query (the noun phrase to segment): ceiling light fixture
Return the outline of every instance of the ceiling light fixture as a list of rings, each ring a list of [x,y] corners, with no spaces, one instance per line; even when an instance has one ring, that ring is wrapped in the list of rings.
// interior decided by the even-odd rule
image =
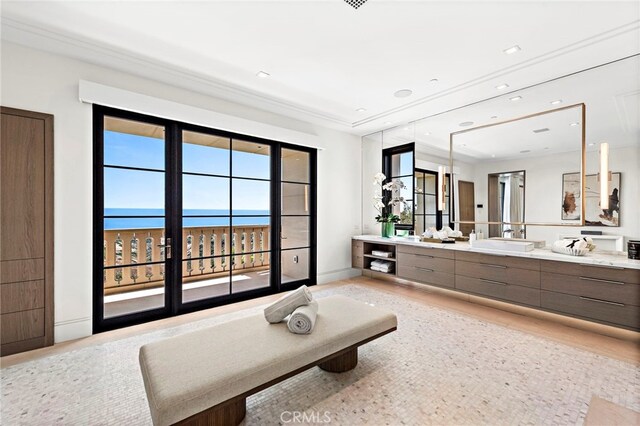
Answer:
[[[532,152],[529,150],[521,150],[520,153],[524,154]]]
[[[552,105],[557,105],[562,103],[563,101],[560,99],[556,100],[553,101],[549,103]]]
[[[409,96],[413,94],[412,90],[408,89],[403,89],[396,91],[394,94],[395,97],[400,98],[404,98]]]
[[[389,121],[387,121],[383,124],[387,125],[391,125],[393,123]]]
[[[437,83],[439,80],[436,78],[434,78],[430,80],[430,83]]]
[[[521,48],[517,45],[515,45],[513,46],[503,50],[503,54],[504,53],[508,55],[515,53],[521,50]]]
[[[356,112],[364,112],[368,111],[364,108],[360,108],[356,109]]]
[[[423,134],[426,136],[430,136],[431,134],[431,132],[428,132],[428,131]]]
[[[357,10],[358,8],[364,4],[367,0],[344,0],[345,2]]]
[[[536,129],[532,131],[537,134],[537,133],[541,133],[550,131],[550,129],[548,128],[539,128],[541,129]]]
[[[460,125],[458,126],[463,127],[468,127],[473,125],[475,123],[472,121],[466,121],[458,124]]]
[[[492,119],[496,119],[499,117],[495,115],[490,117]]]
[[[517,96],[509,98],[511,101],[518,101],[522,99],[522,96]]]
[[[498,90],[503,90],[509,87],[509,85],[505,83],[501,84],[495,87]]]
[[[270,74],[266,72],[262,71],[260,71],[256,73],[256,76],[260,78],[266,78],[270,77]]]

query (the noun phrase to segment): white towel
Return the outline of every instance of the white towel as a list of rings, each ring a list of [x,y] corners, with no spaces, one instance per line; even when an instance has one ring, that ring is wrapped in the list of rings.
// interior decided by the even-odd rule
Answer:
[[[296,308],[289,318],[287,324],[288,329],[293,333],[298,334],[307,334],[311,333],[314,327],[318,309],[317,301],[312,300],[309,304]]]
[[[309,304],[313,299],[312,294],[307,286],[303,285],[297,289],[285,295],[272,304],[265,308],[264,313],[266,320],[271,324],[280,322],[294,311],[298,307]]]
[[[564,239],[553,242],[553,246],[557,248],[572,248],[578,250],[582,250],[587,249],[588,245],[587,241],[584,239]]]

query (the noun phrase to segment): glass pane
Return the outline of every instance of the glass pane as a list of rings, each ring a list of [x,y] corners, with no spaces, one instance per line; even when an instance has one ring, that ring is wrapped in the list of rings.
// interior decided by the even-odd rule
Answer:
[[[426,217],[425,215],[425,230],[427,229],[436,227],[436,217],[435,215],[431,216],[427,215]]]
[[[270,179],[270,146],[263,144],[236,140],[234,139],[232,143],[232,172],[233,176],[242,177],[247,177],[265,179]]]
[[[241,265],[237,264],[232,273],[232,292],[237,293],[254,290],[262,288],[268,288],[270,285],[270,272],[267,259],[266,266],[255,266],[251,264],[247,264]],[[263,255],[268,257],[268,253]]]
[[[196,260],[186,260],[182,262],[182,272],[183,276],[182,293],[183,303],[199,300],[222,296],[230,294],[230,277],[229,266],[231,261],[229,257],[221,257],[223,258]],[[216,271],[212,273],[211,263],[215,261]],[[205,268],[201,269],[202,265]]]
[[[205,230],[209,228],[216,227],[229,227],[231,222],[230,217],[226,216],[227,217],[183,217],[183,227],[188,228],[196,228]]]
[[[310,185],[287,183],[282,183],[282,214],[287,215],[310,215],[310,209],[309,200],[310,192]]]
[[[164,271],[160,265],[146,266],[141,266],[106,269],[105,274],[104,297],[104,319],[164,307]],[[151,278],[146,277],[147,272],[154,273]]]
[[[232,179],[232,206],[234,215],[269,215],[270,209],[270,181],[261,181],[238,179]]]
[[[294,250],[283,250],[281,254],[281,282],[285,283],[309,278],[309,249],[296,249]]]
[[[183,215],[196,214],[202,214],[221,215],[228,214],[229,204],[229,179],[225,178],[191,175],[183,175]]]
[[[426,195],[425,198],[425,214],[435,214],[436,212],[436,196],[434,195]]]
[[[104,218],[104,231],[125,230],[130,230],[136,232],[140,235],[146,235],[147,231],[154,231],[158,229],[164,229],[164,225],[165,221],[164,217],[154,218],[147,218],[126,217],[122,218]]]
[[[310,182],[310,156],[308,152],[288,149],[282,149],[281,159],[282,161],[282,181],[308,183]]]
[[[412,175],[414,174],[413,167],[413,152],[408,152],[400,154],[393,154],[391,157],[391,170],[392,176],[399,176]]]
[[[183,172],[211,174],[228,176],[230,167],[229,154],[230,139],[212,135],[188,131],[183,131],[183,142],[182,146],[183,166]]]
[[[164,188],[165,172],[155,172],[108,168],[104,169],[104,201],[105,215],[153,215],[164,214]]]
[[[112,165],[165,170],[165,127],[141,122],[110,117],[104,117],[104,164]]]
[[[282,217],[281,221],[282,233],[281,237],[283,241],[281,245],[283,249],[309,246],[309,230],[310,222],[309,217]]]
[[[437,176],[435,175],[425,174],[425,187],[424,192],[430,194],[435,194],[436,192],[436,184]]]
[[[241,253],[256,252],[270,250],[270,226],[268,217],[254,217],[256,218],[247,217],[239,218],[233,217],[233,231],[236,235],[236,249],[233,253]]]
[[[442,216],[442,221],[443,227],[445,226],[449,226],[449,215],[447,214]]]
[[[424,203],[425,196],[423,195],[416,195],[416,199],[414,203],[416,207],[415,215],[421,214],[425,214],[424,207],[425,209],[425,201]]]
[[[425,216],[421,215],[416,215],[415,219],[414,232],[415,235],[421,235],[424,231],[424,220]]]
[[[404,224],[411,225],[413,222],[413,203],[410,199],[407,204],[399,204],[393,207],[393,213],[400,217],[400,224]]]

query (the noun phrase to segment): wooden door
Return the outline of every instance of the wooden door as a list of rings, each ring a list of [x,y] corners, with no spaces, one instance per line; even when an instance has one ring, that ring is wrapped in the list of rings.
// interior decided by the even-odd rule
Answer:
[[[1,107],[0,165],[0,355],[7,355],[53,344],[53,116],[49,115]]]
[[[475,221],[475,209],[474,186],[474,182],[462,181],[458,181],[459,197],[460,221]],[[475,228],[475,224],[460,224],[460,230],[463,234],[467,235]]]

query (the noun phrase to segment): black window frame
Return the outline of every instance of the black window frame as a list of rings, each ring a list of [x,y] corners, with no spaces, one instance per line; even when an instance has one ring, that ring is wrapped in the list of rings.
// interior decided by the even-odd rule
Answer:
[[[177,121],[110,107],[94,104],[92,113],[93,127],[93,260],[92,264],[93,312],[92,316],[93,334],[97,333],[237,302],[286,291],[303,285],[312,286],[317,284],[317,150],[313,148]],[[165,231],[167,236],[173,235],[172,248],[172,261],[166,263],[166,275],[174,283],[181,282],[181,267],[173,267],[182,264],[182,232],[176,232],[182,225],[183,216],[182,199],[182,131],[193,131],[236,140],[269,145],[271,149],[270,178],[270,248],[270,286],[244,292],[233,293],[215,298],[182,303],[182,289],[177,285],[170,286],[165,283],[165,302],[163,307],[104,319],[103,245],[104,233],[104,117],[111,117],[163,126],[165,131]],[[280,280],[281,274],[281,219],[282,215],[281,186],[281,152],[283,148],[309,153],[309,247],[309,278],[281,284]],[[229,219],[233,218],[232,190],[229,194]],[[233,177],[230,169],[229,175],[230,185]],[[233,155],[230,148],[230,163]],[[262,179],[241,178],[252,180],[266,180]]]
[[[412,223],[410,224],[395,223],[395,230],[406,230],[411,231],[415,229],[415,207],[413,203],[414,194],[415,190],[414,186],[415,174],[415,142],[383,149],[382,154],[382,169],[383,173],[386,177],[385,183],[391,182],[394,179],[410,178],[409,180],[411,188],[412,200],[404,200],[407,202],[411,201]],[[403,154],[412,152],[412,175],[404,175],[392,176],[392,156]],[[390,194],[385,194],[383,200],[385,205],[389,202],[391,197]]]

